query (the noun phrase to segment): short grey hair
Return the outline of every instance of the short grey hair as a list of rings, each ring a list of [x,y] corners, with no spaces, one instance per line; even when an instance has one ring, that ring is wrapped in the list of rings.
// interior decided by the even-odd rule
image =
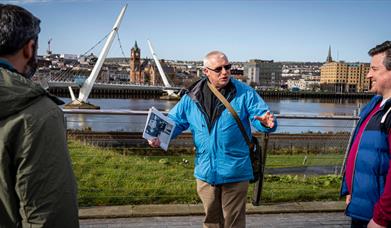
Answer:
[[[223,52],[215,50],[210,52],[204,57],[203,62],[203,67],[205,68],[209,66],[210,66],[210,59],[212,56],[216,56],[218,58],[224,58],[228,59],[226,55]]]

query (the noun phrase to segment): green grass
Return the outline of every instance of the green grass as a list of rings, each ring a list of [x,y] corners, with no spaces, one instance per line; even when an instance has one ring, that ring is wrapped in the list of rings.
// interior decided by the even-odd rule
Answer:
[[[264,188],[262,194],[262,202],[280,202],[301,201],[324,200],[339,200],[339,189],[341,181],[340,177],[333,175],[304,177],[306,176],[276,175],[266,175],[264,181]]]
[[[155,204],[178,203],[200,203],[196,190],[195,180],[193,176],[194,162],[193,155],[157,156],[129,155],[115,150],[82,145],[72,140],[69,145],[74,171],[78,182],[79,192],[79,206],[117,205],[132,204]],[[322,200],[337,200],[340,178],[333,176],[315,177],[293,176],[286,175],[282,176],[269,176],[265,177],[262,202],[276,202]],[[302,166],[304,155],[270,155],[267,159],[267,167],[283,167]],[[340,164],[342,159],[340,155],[324,155],[320,156],[312,155],[307,157],[307,165],[321,165]],[[248,197],[250,203],[253,185],[250,185]]]
[[[344,154],[320,154],[316,155],[312,154],[310,155],[268,155],[266,159],[266,167],[274,168],[291,167],[299,167],[304,165],[307,166],[324,166],[337,165],[341,165],[343,160]]]

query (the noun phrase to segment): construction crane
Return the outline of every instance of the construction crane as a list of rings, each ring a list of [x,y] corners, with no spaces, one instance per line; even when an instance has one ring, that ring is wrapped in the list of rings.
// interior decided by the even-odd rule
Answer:
[[[52,53],[50,46],[52,39],[51,37],[48,41],[48,45],[47,54],[49,55],[53,54]]]

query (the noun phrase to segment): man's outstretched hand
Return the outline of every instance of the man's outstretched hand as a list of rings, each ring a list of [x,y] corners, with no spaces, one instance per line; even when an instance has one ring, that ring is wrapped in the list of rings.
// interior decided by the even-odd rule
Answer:
[[[256,119],[260,121],[264,126],[269,128],[273,128],[275,123],[274,122],[274,115],[268,111],[262,116],[254,116],[254,119]]]
[[[160,142],[159,138],[155,138],[151,140],[148,140],[149,145],[152,147],[159,147],[160,146]]]

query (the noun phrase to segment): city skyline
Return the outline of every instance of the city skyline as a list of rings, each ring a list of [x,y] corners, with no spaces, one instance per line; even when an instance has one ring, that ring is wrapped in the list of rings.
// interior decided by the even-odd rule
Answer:
[[[129,57],[131,49],[136,41],[141,50],[141,58],[151,58],[146,39],[150,39],[159,58],[162,59],[200,61],[207,52],[217,49],[226,53],[231,61],[247,61],[251,59],[260,59],[280,61],[325,62],[330,44],[333,59],[351,62],[369,62],[368,49],[391,38],[391,32],[387,24],[391,17],[387,10],[391,8],[391,1],[368,1],[364,0],[326,1],[259,1],[255,0],[239,1],[234,0],[196,1],[155,1],[151,0],[141,1],[116,1],[86,0],[82,1],[66,0],[55,1],[49,0],[2,1],[23,6],[42,20],[38,54],[45,54],[50,39],[52,53],[71,54],[83,54],[109,33],[122,7],[127,3],[128,7],[119,30],[119,35],[124,52],[123,56],[117,36],[107,57]],[[97,56],[103,45],[104,41],[92,51]]]

